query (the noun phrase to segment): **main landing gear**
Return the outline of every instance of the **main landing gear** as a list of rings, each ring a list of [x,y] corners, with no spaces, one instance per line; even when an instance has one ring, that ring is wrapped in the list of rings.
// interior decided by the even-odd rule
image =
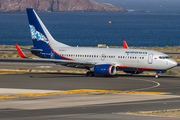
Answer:
[[[86,74],[87,77],[93,77],[94,76],[94,72],[90,71],[89,70]]]

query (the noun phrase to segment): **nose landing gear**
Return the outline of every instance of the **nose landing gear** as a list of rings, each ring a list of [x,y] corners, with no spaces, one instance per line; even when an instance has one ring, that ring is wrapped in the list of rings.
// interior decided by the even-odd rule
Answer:
[[[155,76],[155,78],[159,78],[158,72]]]
[[[156,73],[155,78],[159,78],[159,75],[157,74],[161,73],[165,73],[167,71],[163,70],[158,70],[160,71],[156,71]]]

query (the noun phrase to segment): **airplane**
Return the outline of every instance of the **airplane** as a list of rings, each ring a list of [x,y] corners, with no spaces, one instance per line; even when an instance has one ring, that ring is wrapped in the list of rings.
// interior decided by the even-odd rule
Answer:
[[[19,54],[23,58],[36,60],[43,61],[49,61],[54,63],[57,65],[61,65],[69,67],[83,68],[89,71],[86,74],[86,76],[90,77],[94,76],[98,74],[106,75],[110,75],[112,76],[116,74],[116,71],[124,71],[125,73],[138,74],[144,71],[155,71],[156,73],[155,77],[157,78],[159,77],[159,73],[163,73],[172,68],[177,66],[177,62],[176,62],[167,55],[161,52],[151,50],[137,49],[130,49],[124,40],[123,43],[125,48],[100,48],[78,47],[72,47],[57,41],[53,38],[41,20],[35,11],[31,8],[26,9],[29,22],[29,26],[32,40],[34,46],[30,49],[31,53],[41,58],[28,58],[19,47],[16,43],[15,45]]]

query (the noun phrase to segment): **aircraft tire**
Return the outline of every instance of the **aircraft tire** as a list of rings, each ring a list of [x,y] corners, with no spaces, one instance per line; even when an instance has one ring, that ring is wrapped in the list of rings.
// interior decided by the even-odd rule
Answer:
[[[156,73],[155,78],[159,78],[159,75],[157,74]]]
[[[93,77],[94,76],[94,72],[87,72],[86,75],[88,77]]]

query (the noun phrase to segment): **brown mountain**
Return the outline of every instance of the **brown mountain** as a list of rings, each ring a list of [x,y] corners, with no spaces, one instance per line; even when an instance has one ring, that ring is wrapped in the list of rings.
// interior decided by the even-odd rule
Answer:
[[[46,11],[53,11],[51,12],[58,11],[95,11],[116,12],[126,12],[128,11],[123,9],[125,8],[117,6],[119,7],[117,7],[111,4],[94,2],[95,1],[89,0],[0,0],[0,12],[25,12],[26,10],[26,8],[33,8],[37,11],[45,12]]]

